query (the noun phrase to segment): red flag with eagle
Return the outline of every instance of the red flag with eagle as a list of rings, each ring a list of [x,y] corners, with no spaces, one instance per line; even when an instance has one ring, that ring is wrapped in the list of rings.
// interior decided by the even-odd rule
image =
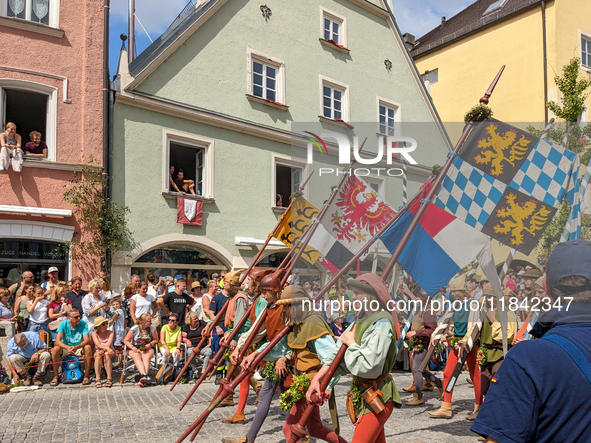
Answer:
[[[380,197],[375,190],[359,177],[351,176],[344,181],[336,196],[308,244],[338,268],[342,268],[383,226],[394,217],[396,211]]]

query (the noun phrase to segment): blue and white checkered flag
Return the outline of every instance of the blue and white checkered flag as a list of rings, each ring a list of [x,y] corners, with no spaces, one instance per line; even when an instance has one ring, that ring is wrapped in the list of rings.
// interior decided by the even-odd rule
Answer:
[[[573,174],[574,180],[571,180],[571,184],[567,193],[567,199],[572,206],[571,211],[563,232],[560,242],[571,240],[579,239],[581,234],[581,212],[587,211],[587,206],[585,196],[591,176],[591,159],[587,166],[585,174],[582,180],[580,182],[578,177],[579,165],[579,155],[573,163],[573,171],[577,172]]]

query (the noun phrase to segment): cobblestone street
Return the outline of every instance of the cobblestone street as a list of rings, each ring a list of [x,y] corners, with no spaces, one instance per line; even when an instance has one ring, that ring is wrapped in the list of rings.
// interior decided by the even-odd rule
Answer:
[[[112,388],[96,389],[93,384],[87,387],[61,385],[54,389],[46,385],[37,391],[6,394],[0,397],[1,443],[41,442],[45,443],[56,442],[143,442],[174,442],[188,426],[204,409],[218,387],[211,383],[203,384],[181,413],[177,409],[193,385],[180,385],[171,393],[168,386],[151,387],[142,389],[128,382],[122,387],[117,384]],[[454,393],[454,417],[450,420],[430,418],[426,411],[439,408],[436,391],[425,393],[426,403],[418,407],[404,407],[394,411],[386,426],[386,435],[388,442],[477,442],[477,436],[469,431],[470,422],[464,418],[472,411],[474,400],[472,386],[466,382],[466,375],[462,375]],[[220,422],[220,418],[232,414],[236,409],[228,407],[216,410],[211,414],[195,442],[219,442],[222,437],[238,438],[247,432],[255,409],[253,405],[254,395],[251,391],[246,410],[247,422],[243,425],[227,425]],[[284,441],[282,427],[286,413],[280,410],[277,397],[257,439],[257,443]],[[345,410],[344,399],[351,379],[345,376],[336,387],[337,402],[342,436],[348,440],[352,437],[353,429]],[[411,379],[410,373],[396,373],[394,378],[404,403],[413,396],[402,391],[402,387],[409,386]],[[326,404],[321,411],[322,418],[330,426],[330,415]]]

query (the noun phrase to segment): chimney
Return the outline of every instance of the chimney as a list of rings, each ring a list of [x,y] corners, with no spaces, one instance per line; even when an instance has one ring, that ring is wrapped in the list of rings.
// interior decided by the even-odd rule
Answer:
[[[409,33],[406,33],[402,35],[403,39],[403,40],[409,51],[413,49],[415,45],[415,36]]]
[[[443,26],[446,22],[446,18],[444,15],[441,19],[441,26]]]

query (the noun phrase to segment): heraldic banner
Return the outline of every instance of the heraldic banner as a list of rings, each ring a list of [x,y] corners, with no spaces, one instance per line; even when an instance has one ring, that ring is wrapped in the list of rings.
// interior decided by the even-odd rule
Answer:
[[[177,223],[200,226],[202,225],[203,202],[202,200],[186,198],[182,197],[177,197]]]
[[[489,118],[476,125],[449,170],[437,195],[436,204],[483,233],[527,255],[535,246],[544,230],[553,218],[569,184],[579,172],[574,163],[577,154],[571,151],[509,125]]]
[[[352,176],[345,179],[328,209],[325,216],[314,233],[308,244],[317,250],[339,269],[343,266],[358,252],[362,250],[367,242],[384,226],[393,218],[396,212],[364,181],[358,177]]]

